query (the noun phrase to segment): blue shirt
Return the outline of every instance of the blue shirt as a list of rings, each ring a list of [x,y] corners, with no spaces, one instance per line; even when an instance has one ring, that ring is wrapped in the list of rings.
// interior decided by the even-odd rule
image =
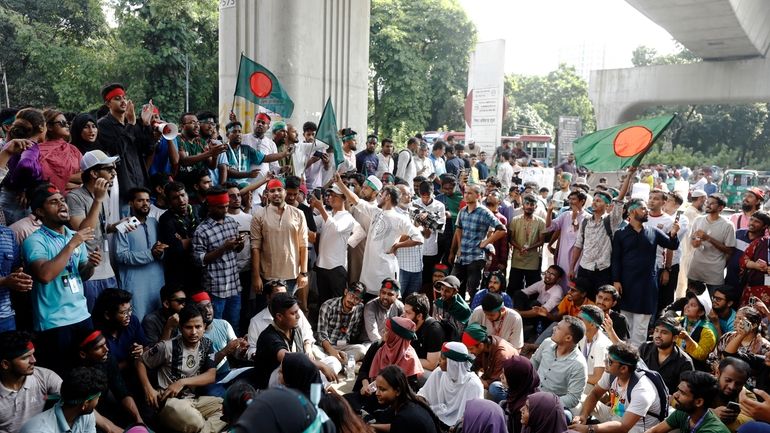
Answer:
[[[720,326],[722,335],[728,332],[732,332],[734,329],[734,323],[736,316],[736,311],[731,308],[730,311],[730,316],[726,319],[719,318]]]
[[[148,171],[151,176],[157,173],[163,173],[172,174],[172,168],[169,156],[169,145],[171,145],[178,149],[177,138],[171,141],[166,140],[165,138],[161,137],[157,146],[156,147],[152,163],[149,168]]]
[[[20,433],[96,433],[95,415],[93,412],[88,414],[79,416],[75,421],[71,429],[67,422],[62,410],[61,403],[57,403],[52,408],[41,413],[29,419],[21,428]]]
[[[499,220],[485,206],[477,206],[471,213],[467,207],[460,210],[457,219],[457,228],[462,230],[460,249],[458,255],[460,264],[465,265],[476,261],[485,259],[485,251],[479,247],[480,243],[485,239],[489,229],[502,230],[506,229]]]
[[[365,176],[375,175],[379,164],[379,161],[375,152],[368,152],[367,150],[363,150],[356,155],[356,170]]]
[[[4,277],[9,275],[12,271],[20,265],[20,250],[13,231],[7,227],[0,225],[0,276]],[[0,287],[0,318],[6,318],[14,316],[14,311],[11,304],[10,294],[11,288],[7,287]]]
[[[482,180],[486,179],[489,175],[489,168],[485,162],[480,161],[476,163],[476,167],[478,170],[479,175],[479,179]]]
[[[142,224],[134,231],[116,234],[115,259],[118,266],[118,279],[120,286],[132,292],[134,312],[138,317],[142,317],[160,307],[160,290],[165,282],[162,260],[155,258],[152,253],[152,248],[158,240],[158,221],[152,217],[147,217],[144,224]]]
[[[679,242],[677,235],[672,238],[655,227],[643,227],[639,233],[630,224],[622,229],[615,232],[612,243],[612,255],[611,266],[613,281],[622,283],[622,294],[619,304],[619,309],[639,314],[652,314],[656,313],[658,294],[656,260],[657,246],[674,250],[678,248]]]
[[[117,336],[113,336],[112,332],[106,329],[102,329],[108,347],[110,352],[110,356],[118,363],[130,360],[132,347],[133,343],[138,343],[145,347],[149,345],[144,335],[144,331],[138,318],[132,314],[128,327],[119,330]]]
[[[36,331],[43,331],[80,322],[90,317],[78,267],[86,263],[88,259],[86,245],[81,243],[74,251],[64,269],[50,282],[45,284],[33,277],[33,326]],[[50,261],[63,249],[76,232],[64,226],[64,234],[57,233],[43,225],[23,242],[23,255],[25,263],[29,264],[38,260]]]

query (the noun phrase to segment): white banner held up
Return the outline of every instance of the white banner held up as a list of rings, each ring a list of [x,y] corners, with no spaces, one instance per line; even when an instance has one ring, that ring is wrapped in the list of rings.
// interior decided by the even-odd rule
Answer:
[[[470,54],[468,85],[468,95],[470,106],[470,118],[466,118],[467,127],[465,136],[466,142],[472,140],[491,157],[500,142],[503,118],[505,40],[495,40],[477,43],[475,51]]]

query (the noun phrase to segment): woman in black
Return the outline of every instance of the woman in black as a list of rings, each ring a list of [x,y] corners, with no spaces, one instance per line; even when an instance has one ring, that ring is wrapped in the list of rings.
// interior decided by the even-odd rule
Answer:
[[[373,424],[374,429],[378,432],[403,433],[437,433],[441,432],[440,422],[423,399],[414,393],[408,383],[406,375],[398,366],[391,365],[383,369],[377,377],[375,382],[377,387],[376,396],[379,403],[389,407],[392,412],[392,421],[390,425],[382,424]]]

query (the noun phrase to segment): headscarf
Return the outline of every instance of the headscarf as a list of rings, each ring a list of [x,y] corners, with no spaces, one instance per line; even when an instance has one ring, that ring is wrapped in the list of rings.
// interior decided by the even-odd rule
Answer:
[[[540,380],[538,374],[528,358],[519,355],[516,355],[504,361],[503,364],[504,373],[508,386],[509,391],[507,399],[507,410],[512,414],[519,411],[524,405],[528,396],[535,392],[539,391]]]
[[[319,412],[306,396],[296,391],[287,388],[279,387],[259,392],[236,423],[232,431],[236,433],[317,433],[335,430],[326,428],[333,423],[323,421],[328,419],[323,412]]]
[[[522,433],[563,433],[567,431],[567,427],[566,420],[562,404],[558,397],[554,394],[549,392],[536,392],[528,397],[529,406],[528,404],[529,414],[528,425],[522,427]]]
[[[288,387],[301,392],[309,399],[311,385],[314,383],[322,383],[320,372],[318,368],[309,358],[305,353],[286,353],[282,362],[282,371],[284,384]]]
[[[62,139],[56,139],[43,142],[39,144],[40,151],[39,160],[43,174],[43,178],[47,180],[61,191],[66,191],[67,184],[71,175],[80,172],[80,162],[82,155],[79,149],[73,145]]]
[[[433,371],[425,384],[417,394],[426,399],[431,408],[438,418],[446,425],[453,426],[462,418],[467,402],[474,399],[483,399],[484,393],[483,384],[477,375],[470,371],[473,359],[468,354],[467,346],[459,342],[449,342],[442,345],[442,356],[447,358],[447,372],[437,369]],[[455,357],[462,358],[463,354],[466,360],[458,361],[451,358]]]
[[[84,130],[88,122],[93,122],[95,126],[97,122],[94,116],[89,113],[81,113],[74,118],[70,129],[71,139],[72,144],[76,146],[80,151],[83,154],[90,151],[99,149],[97,142],[93,142],[93,143],[85,141],[81,136],[82,131]]]
[[[467,402],[463,419],[463,433],[507,433],[505,418],[502,408],[497,404],[491,401],[483,399],[475,399]]]
[[[407,377],[417,374],[422,374],[424,370],[410,340],[393,331],[393,321],[399,327],[413,333],[417,330],[414,322],[409,319],[400,317],[392,317],[385,323],[388,330],[387,341],[378,349],[373,360],[369,373],[369,378],[376,377],[382,369],[390,365],[397,365],[402,369]]]

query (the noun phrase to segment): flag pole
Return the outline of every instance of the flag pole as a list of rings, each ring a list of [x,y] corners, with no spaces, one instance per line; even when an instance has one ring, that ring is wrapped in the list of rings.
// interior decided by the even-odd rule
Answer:
[[[241,52],[241,56],[239,59],[239,63],[237,71],[236,80],[236,87],[235,85],[231,106],[231,113],[234,113],[234,104],[236,96],[238,79],[240,78],[241,61],[244,54],[242,50]]]

